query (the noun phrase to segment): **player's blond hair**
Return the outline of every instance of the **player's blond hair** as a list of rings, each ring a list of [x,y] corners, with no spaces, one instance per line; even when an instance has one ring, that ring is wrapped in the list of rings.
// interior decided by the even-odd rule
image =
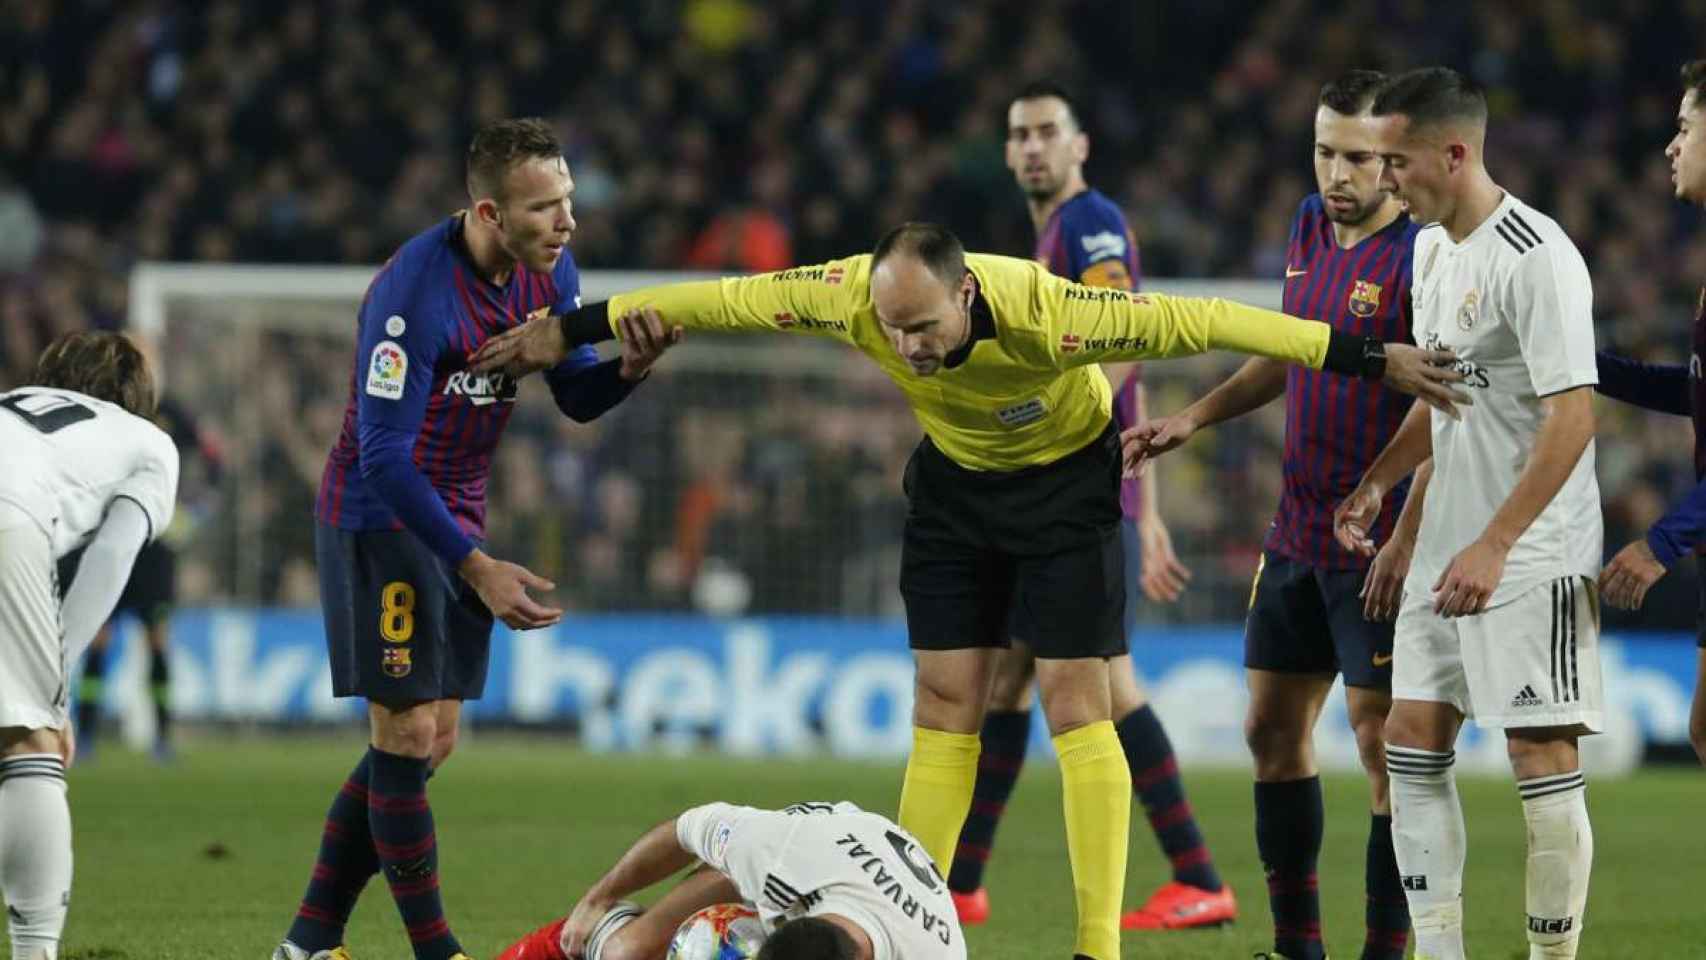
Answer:
[[[113,331],[69,332],[50,343],[37,360],[29,382],[34,385],[70,390],[116,404],[135,415],[151,420],[158,406],[153,378],[145,356],[129,337]]]

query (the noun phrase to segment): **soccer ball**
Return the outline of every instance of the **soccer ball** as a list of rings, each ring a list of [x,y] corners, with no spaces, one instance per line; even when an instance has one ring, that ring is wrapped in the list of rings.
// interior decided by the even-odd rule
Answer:
[[[751,960],[756,957],[766,936],[765,928],[757,913],[746,905],[738,903],[725,903],[707,907],[695,913],[682,923],[670,942],[665,960]]]

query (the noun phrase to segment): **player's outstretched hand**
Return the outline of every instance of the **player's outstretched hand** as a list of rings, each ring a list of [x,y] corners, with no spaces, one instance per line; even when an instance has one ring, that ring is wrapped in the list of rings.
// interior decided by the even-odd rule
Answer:
[[[519,377],[557,365],[567,357],[568,349],[564,341],[560,316],[544,315],[487,339],[475,352],[468,362],[474,371],[483,373],[499,370],[513,377]]]
[[[621,344],[621,362],[620,375],[626,380],[637,381],[644,377],[655,362],[668,349],[681,341],[684,333],[682,326],[666,329],[656,310],[648,309],[643,311],[631,310],[619,317],[618,326]]]
[[[1483,612],[1501,578],[1508,551],[1484,539],[1477,539],[1455,556],[1434,584],[1434,611],[1445,618],[1475,615]]]
[[[1147,467],[1148,461],[1181,445],[1193,435],[1197,425],[1192,418],[1182,413],[1169,417],[1150,420],[1121,432],[1123,471],[1126,477],[1139,477]]]
[[[1648,590],[1668,571],[1657,559],[1644,537],[1632,542],[1620,550],[1603,570],[1598,583],[1600,594],[1610,606],[1632,610],[1639,609]]]
[[[1168,529],[1158,516],[1139,523],[1140,546],[1140,587],[1150,601],[1173,603],[1177,601],[1193,576],[1191,572],[1179,559],[1174,549]]]
[[[1364,557],[1375,557],[1377,545],[1372,540],[1370,534],[1378,518],[1385,492],[1365,479],[1350,495],[1335,508],[1333,518],[1335,540],[1344,548]]]
[[[534,629],[552,625],[560,621],[564,610],[538,603],[528,593],[529,588],[545,591],[554,589],[555,583],[536,575],[519,565],[495,559],[476,549],[460,564],[459,573],[474,589],[496,618],[515,629]]]
[[[1373,622],[1390,622],[1396,619],[1402,597],[1402,589],[1413,556],[1413,545],[1400,536],[1394,536],[1378,550],[1367,574],[1359,596],[1364,599],[1364,618]]]
[[[1466,374],[1454,367],[1455,354],[1448,350],[1426,350],[1409,344],[1386,343],[1385,385],[1400,392],[1413,395],[1454,419],[1461,419],[1456,405],[1470,406],[1474,402],[1467,393],[1451,386],[1464,380]]]
[[[563,929],[562,940],[566,956],[573,960],[583,960],[590,934],[616,901],[595,897],[590,890],[573,908]]]

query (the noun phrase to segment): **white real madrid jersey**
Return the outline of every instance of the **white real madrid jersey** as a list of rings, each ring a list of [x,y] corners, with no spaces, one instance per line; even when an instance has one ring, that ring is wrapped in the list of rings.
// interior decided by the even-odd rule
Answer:
[[[67,390],[30,386],[0,394],[0,499],[22,508],[48,533],[55,558],[61,557],[87,542],[101,525],[109,504],[120,496],[137,502],[150,522],[150,540],[165,530],[173,515],[179,472],[179,454],[169,436],[156,425],[116,405]]]
[[[708,865],[729,877],[768,925],[805,916],[833,914],[851,919],[872,938],[875,960],[962,960],[968,955],[946,883],[916,840],[888,819],[843,802],[797,804],[777,812],[716,802],[687,811],[676,820],[679,843]]]
[[[1493,214],[1458,244],[1437,224],[1421,230],[1415,241],[1412,294],[1416,343],[1428,348],[1454,350],[1474,404],[1460,409],[1461,421],[1433,410],[1431,420],[1434,469],[1406,590],[1428,593],[1454,555],[1478,538],[1511,492],[1530,457],[1544,416],[1542,397],[1597,383],[1590,275],[1579,252],[1557,223],[1507,193]],[[1572,575],[1595,577],[1600,567],[1603,532],[1592,439],[1566,482],[1508,553],[1503,576],[1488,605],[1503,604],[1546,580]]]

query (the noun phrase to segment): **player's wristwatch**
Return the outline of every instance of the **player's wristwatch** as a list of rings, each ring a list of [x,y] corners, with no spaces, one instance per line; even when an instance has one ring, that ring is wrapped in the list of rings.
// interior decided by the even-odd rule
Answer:
[[[1361,358],[1362,360],[1359,375],[1365,379],[1374,380],[1383,380],[1387,361],[1385,343],[1376,337],[1368,336],[1364,340]]]
[[[1352,334],[1334,329],[1330,334],[1327,350],[1322,365],[1323,370],[1373,380],[1384,379],[1387,360],[1384,343],[1378,337]]]

